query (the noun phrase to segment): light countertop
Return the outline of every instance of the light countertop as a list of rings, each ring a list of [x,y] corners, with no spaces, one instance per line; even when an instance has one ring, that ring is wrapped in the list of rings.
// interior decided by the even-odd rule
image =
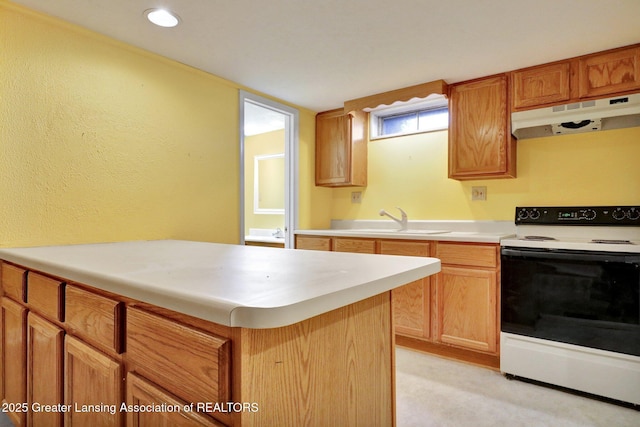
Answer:
[[[65,279],[225,325],[250,328],[272,328],[289,325],[384,292],[440,271],[440,261],[434,258],[374,255],[298,250],[171,240],[163,240],[20,248],[0,248],[0,259]]]
[[[512,221],[409,221],[408,230],[398,232],[398,225],[391,221],[385,220],[332,220],[330,229],[295,230],[295,234],[302,235],[335,236],[373,238],[416,240],[429,240],[486,243],[499,243],[502,239],[515,236],[515,226]]]

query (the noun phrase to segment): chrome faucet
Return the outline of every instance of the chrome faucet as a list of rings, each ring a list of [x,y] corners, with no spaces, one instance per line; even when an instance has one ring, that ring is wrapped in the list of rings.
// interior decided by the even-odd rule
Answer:
[[[408,229],[408,219],[407,215],[401,208],[397,207],[396,207],[401,213],[401,219],[399,219],[390,214],[382,208],[379,212],[380,217],[381,216],[387,216],[396,222],[401,226],[400,231],[404,231]]]

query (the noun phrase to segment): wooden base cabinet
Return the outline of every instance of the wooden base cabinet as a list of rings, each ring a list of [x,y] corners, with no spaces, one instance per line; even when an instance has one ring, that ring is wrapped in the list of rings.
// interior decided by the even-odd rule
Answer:
[[[394,255],[434,257],[441,259],[442,269],[440,273],[411,283],[393,290],[391,296],[396,343],[419,350],[495,368],[499,366],[499,248],[498,244],[434,241],[419,241],[361,238],[349,238],[334,236],[310,236],[296,235],[297,248],[307,249],[319,246],[315,243],[323,240],[326,250]]]
[[[477,269],[446,267],[436,277],[437,310],[438,316],[437,323],[437,341],[483,352],[495,353],[497,349],[497,303],[496,299],[497,287],[495,272]]]
[[[127,427],[223,427],[225,425],[194,411],[185,411],[186,402],[174,396],[150,382],[130,372],[127,377],[127,403],[130,407],[126,414]],[[142,411],[135,408],[150,407],[163,404],[167,409],[156,411]]]
[[[431,278],[427,277],[410,283],[396,289],[392,290],[392,303],[395,332],[401,334],[422,339],[431,339]],[[416,256],[428,257],[430,253],[430,244],[421,242],[401,242],[380,240],[380,254],[393,255]]]
[[[65,339],[65,404],[70,406],[71,410],[65,413],[65,426],[75,426],[82,427],[91,425],[109,427],[123,426],[123,415],[120,411],[120,405],[123,400],[123,388],[124,380],[122,364],[76,338],[67,335]]]
[[[27,370],[27,402],[31,410],[27,414],[27,425],[31,427],[45,426],[58,427],[63,425],[63,413],[34,410],[34,406],[39,407],[47,405],[56,406],[63,404],[63,354],[64,330],[31,311],[28,315]]]
[[[26,401],[26,332],[27,308],[3,296],[1,305],[2,319],[2,346],[1,350],[2,402],[8,404],[7,413],[13,424],[17,427],[26,425],[27,408],[23,405]]]

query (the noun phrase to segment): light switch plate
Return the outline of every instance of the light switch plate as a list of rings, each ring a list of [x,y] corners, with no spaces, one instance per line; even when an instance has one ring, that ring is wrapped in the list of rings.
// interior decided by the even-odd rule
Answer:
[[[351,203],[361,203],[362,199],[362,192],[360,191],[356,191],[358,192],[352,192],[351,195]]]

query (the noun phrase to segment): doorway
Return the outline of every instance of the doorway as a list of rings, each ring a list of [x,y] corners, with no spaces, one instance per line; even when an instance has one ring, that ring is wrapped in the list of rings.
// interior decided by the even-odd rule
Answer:
[[[297,226],[298,126],[300,113],[295,109],[263,97],[244,91],[240,91],[240,223],[240,242],[244,245],[246,240],[272,242],[282,240],[285,248],[294,248],[293,232]]]

